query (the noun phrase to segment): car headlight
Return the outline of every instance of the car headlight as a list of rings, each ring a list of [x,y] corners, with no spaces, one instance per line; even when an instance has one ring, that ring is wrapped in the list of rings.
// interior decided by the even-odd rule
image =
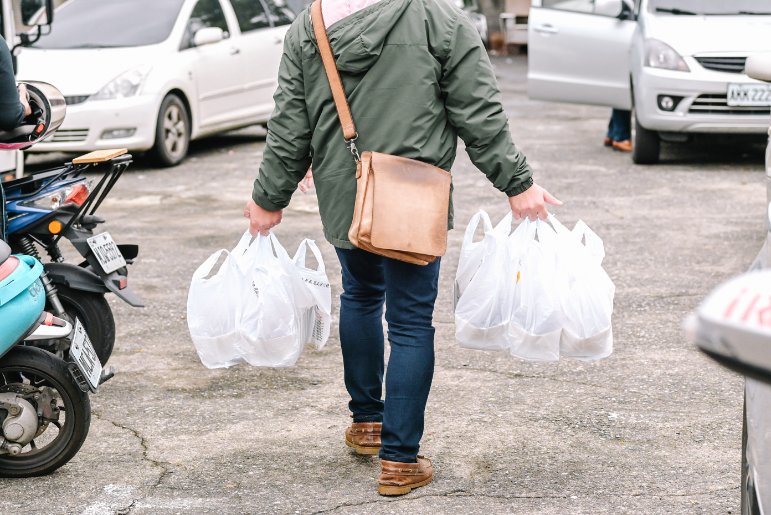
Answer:
[[[675,50],[665,43],[659,40],[653,39],[649,39],[645,41],[645,66],[662,69],[689,72],[690,70],[684,59]]]
[[[106,100],[126,98],[131,97],[136,95],[150,71],[150,66],[142,66],[123,73],[111,81],[95,94],[90,97],[90,100]]]

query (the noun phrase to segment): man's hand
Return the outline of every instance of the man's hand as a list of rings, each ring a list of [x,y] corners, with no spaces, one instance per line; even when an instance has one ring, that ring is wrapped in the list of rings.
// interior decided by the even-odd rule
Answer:
[[[263,235],[267,235],[270,229],[274,227],[280,223],[282,219],[282,210],[274,211],[267,211],[256,204],[251,198],[245,206],[243,213],[244,217],[249,218],[250,222],[249,230],[253,236],[259,233]]]
[[[548,215],[548,210],[546,204],[558,206],[563,203],[537,184],[534,184],[529,188],[518,195],[509,198],[509,202],[515,219],[525,218],[526,217],[533,221],[539,218],[546,221]]]
[[[298,183],[298,187],[302,193],[306,193],[314,188],[314,183],[312,171],[312,168],[309,168],[305,176],[302,181]]]
[[[29,95],[25,84],[19,84],[18,87],[19,99],[24,109],[24,116],[25,118],[31,115],[32,111],[31,107],[29,103]]]

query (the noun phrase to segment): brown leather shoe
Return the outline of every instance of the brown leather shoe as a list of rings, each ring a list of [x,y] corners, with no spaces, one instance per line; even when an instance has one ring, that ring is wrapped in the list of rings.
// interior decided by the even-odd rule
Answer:
[[[603,141],[603,145],[606,147],[612,147],[613,141],[610,137],[606,136]]]
[[[410,492],[414,489],[428,484],[432,481],[433,475],[433,468],[430,460],[422,456],[417,456],[417,463],[406,463],[390,461],[381,459],[381,471],[378,481],[378,494],[385,496],[397,496],[406,494]]]
[[[378,454],[381,446],[381,433],[382,423],[378,422],[354,422],[345,432],[346,445],[354,450],[357,454],[370,456]]]
[[[614,150],[624,152],[632,152],[632,144],[631,140],[625,140],[623,141],[613,141],[612,146]]]

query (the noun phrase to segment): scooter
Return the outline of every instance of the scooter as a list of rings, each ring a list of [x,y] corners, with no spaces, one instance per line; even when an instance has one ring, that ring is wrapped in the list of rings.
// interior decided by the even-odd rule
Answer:
[[[121,149],[95,152],[80,157],[62,166],[0,185],[5,191],[5,208],[8,214],[7,236],[13,250],[40,259],[39,246],[51,258],[42,275],[48,309],[56,315],[72,323],[77,319],[81,320],[103,366],[109,358],[114,347],[115,327],[111,308],[104,295],[111,291],[131,306],[142,307],[142,300],[128,288],[127,267],[138,255],[138,245],[117,245],[108,232],[94,234],[95,228],[106,221],[94,214],[133,159]],[[29,86],[35,121],[8,133],[0,133],[0,148],[26,148],[49,135],[63,120],[61,93],[50,85],[30,82]],[[84,259],[77,265],[65,263],[59,245],[62,238],[68,239]],[[67,340],[39,340],[35,344],[66,358],[69,351]],[[87,174],[99,174],[97,185]]]
[[[19,255],[13,256],[7,244],[0,239],[0,477],[29,477],[47,474],[66,464],[79,450],[86,438],[90,425],[90,401],[87,392],[96,390],[102,375],[101,368],[95,353],[82,328],[77,332],[70,323],[43,312],[45,301],[43,286],[39,278],[43,270],[42,263],[29,256]],[[20,344],[30,339],[71,337],[73,362],[69,363],[42,349]]]
[[[767,212],[766,217],[767,232],[765,242],[748,272],[721,285],[706,298],[698,309],[686,322],[686,330],[690,339],[700,350],[725,367],[745,376],[745,386],[742,441],[741,489],[741,515],[756,515],[771,514],[771,212],[771,126],[766,157]],[[750,56],[746,62],[746,72],[751,78],[771,83],[771,53]]]

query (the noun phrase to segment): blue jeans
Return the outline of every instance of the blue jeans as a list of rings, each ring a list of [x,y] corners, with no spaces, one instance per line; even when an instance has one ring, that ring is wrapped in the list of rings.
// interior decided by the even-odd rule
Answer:
[[[607,136],[615,141],[625,141],[631,139],[631,112],[627,110],[613,109],[608,128]]]
[[[424,428],[424,412],[433,376],[434,362],[434,329],[432,325],[433,312],[438,290],[439,259],[426,266],[414,265],[376,255],[359,249],[351,250],[336,248],[342,269],[343,292],[341,296],[340,335],[344,366],[344,381],[351,398],[349,408],[353,415],[354,422],[383,421],[380,458],[387,460],[411,463],[415,462]],[[391,351],[386,378],[386,396],[383,402],[384,346],[382,317],[384,303]]]

